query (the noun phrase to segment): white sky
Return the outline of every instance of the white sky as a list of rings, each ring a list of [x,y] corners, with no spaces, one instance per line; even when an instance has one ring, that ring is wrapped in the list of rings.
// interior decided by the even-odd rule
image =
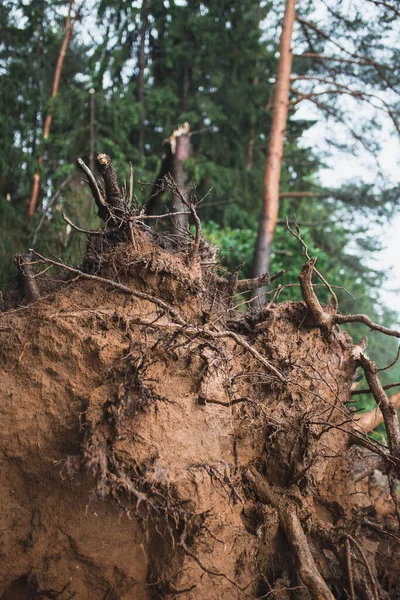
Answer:
[[[332,121],[327,125],[316,108],[308,102],[301,102],[297,114],[299,118],[317,118],[319,122],[302,136],[307,145],[317,147],[324,151],[329,150],[329,168],[321,170],[319,174],[321,183],[328,187],[336,187],[350,179],[370,183],[376,182],[379,169],[384,177],[388,187],[400,184],[400,138],[394,131],[393,123],[383,112],[375,113],[378,117],[382,130],[376,132],[382,149],[378,157],[379,167],[374,159],[365,151],[360,148],[357,156],[352,156],[334,150],[324,142],[326,136],[330,136],[337,141],[349,140],[349,134],[340,130],[340,125],[334,125]],[[398,313],[400,318],[400,206],[398,211],[394,213],[387,228],[383,229],[375,224],[372,217],[369,226],[369,234],[376,233],[384,247],[381,253],[376,253],[376,258],[368,260],[366,264],[370,264],[372,268],[390,272],[390,276],[381,295],[383,303]],[[361,105],[351,107],[346,98],[342,97],[337,101],[350,109],[348,113],[355,116],[351,124],[356,130],[358,123],[372,115],[373,108]],[[347,0],[347,13],[359,9],[364,15],[367,10],[373,20],[376,9],[371,2],[366,5],[363,0]],[[314,15],[317,21],[330,19],[323,2],[315,2]],[[365,89],[366,92],[373,92],[390,103],[394,99],[390,89],[379,93],[372,89]],[[394,46],[400,44],[400,27],[393,27],[390,44]],[[337,48],[333,46],[327,54],[338,55]],[[375,104],[380,105],[378,100]]]
[[[382,292],[382,300],[387,306],[400,314],[400,208],[394,213],[386,229],[378,226],[371,220],[369,233],[376,231],[384,247],[382,251],[376,254],[376,258],[368,261],[372,268],[391,272],[390,276]],[[333,166],[319,171],[319,176],[322,184],[328,187],[336,187],[349,180],[358,179],[365,182],[373,182],[377,172],[376,164],[366,152],[360,151],[360,155],[352,157],[338,152],[331,151],[329,163]],[[383,173],[392,186],[400,183],[400,140],[395,135],[391,135],[389,125],[384,123],[382,133],[382,150],[379,156],[379,161]],[[320,120],[317,124],[304,134],[303,138],[306,144],[326,149],[326,143],[324,143],[324,123]],[[310,108],[305,106],[296,113],[299,118],[306,117],[310,118]]]

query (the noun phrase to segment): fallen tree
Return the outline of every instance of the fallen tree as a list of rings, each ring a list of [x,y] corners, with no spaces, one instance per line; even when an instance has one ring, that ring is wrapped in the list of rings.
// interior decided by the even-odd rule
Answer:
[[[397,480],[399,472],[399,424],[396,410],[379,382],[377,369],[366,353],[367,339],[355,344],[339,324],[357,320],[388,335],[400,335],[373,323],[364,315],[340,315],[336,294],[317,270],[298,229],[289,229],[303,246],[307,258],[299,278],[304,302],[271,302],[247,313],[238,310],[236,298],[274,279],[274,275],[241,282],[218,269],[216,250],[202,238],[194,189],[184,195],[169,175],[161,182],[191,215],[195,232],[161,233],[147,225],[155,218],[172,219],[169,214],[156,217],[133,210],[129,190],[120,189],[110,158],[102,154],[96,158],[103,179],[99,182],[81,160],[78,164],[86,176],[105,228],[80,234],[88,235],[86,253],[81,266],[72,266],[33,251],[16,259],[21,280],[4,295],[4,311],[0,314],[2,403],[0,517],[1,545],[0,598],[61,598],[182,598],[193,600],[210,598],[389,599],[400,594]],[[369,388],[383,414],[388,434],[388,447],[369,438],[352,410],[351,389],[358,369],[365,370]],[[319,278],[332,294],[330,304],[322,307],[314,290],[313,275]]]

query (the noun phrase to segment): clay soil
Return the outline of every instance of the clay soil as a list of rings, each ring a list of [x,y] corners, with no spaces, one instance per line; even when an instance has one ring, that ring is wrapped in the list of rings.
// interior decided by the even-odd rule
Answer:
[[[182,598],[188,600],[355,598],[400,599],[398,526],[385,475],[367,466],[371,452],[351,437],[350,391],[358,366],[353,356],[353,340],[335,325],[329,336],[310,322],[304,302],[272,304],[248,314],[235,310],[231,281],[224,279],[206,255],[206,245],[194,258],[187,247],[173,248],[138,227],[134,239],[122,241],[94,254],[88,251],[84,272],[125,285],[133,294],[99,280],[71,275],[33,303],[13,296],[0,314],[1,463],[0,476],[0,599],[44,599],[137,600]]]

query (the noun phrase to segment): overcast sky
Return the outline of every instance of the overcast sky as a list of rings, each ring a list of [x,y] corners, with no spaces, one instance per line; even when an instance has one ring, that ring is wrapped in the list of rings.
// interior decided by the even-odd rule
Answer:
[[[372,268],[390,271],[390,277],[382,292],[382,300],[389,307],[399,313],[400,321],[400,205],[399,210],[393,213],[390,223],[386,229],[376,226],[372,216],[370,224],[370,233],[375,230],[384,246],[383,252],[377,253],[376,258],[369,260]],[[321,170],[319,174],[322,184],[328,187],[335,187],[349,180],[358,179],[365,182],[373,182],[377,175],[377,165],[367,153],[360,150],[359,156],[345,155],[330,148],[329,168]],[[392,133],[388,123],[384,123],[382,131],[382,150],[379,156],[380,167],[389,185],[400,185],[400,140]],[[323,120],[320,120],[317,124],[304,134],[303,139],[306,144],[312,146],[316,145],[323,150],[327,150]],[[314,114],[313,108],[305,106],[298,111],[297,117],[302,118],[310,118],[310,114]]]

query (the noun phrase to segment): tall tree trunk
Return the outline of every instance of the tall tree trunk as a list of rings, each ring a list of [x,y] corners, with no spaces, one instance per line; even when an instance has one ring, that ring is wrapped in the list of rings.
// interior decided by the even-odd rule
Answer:
[[[291,46],[293,27],[295,19],[295,10],[296,0],[287,0],[285,10],[280,41],[280,52],[274,101],[274,111],[263,183],[263,205],[255,251],[253,271],[253,276],[257,277],[269,271],[271,246],[278,214],[279,204],[279,185],[285,132],[287,121],[291,68],[292,70],[292,55]],[[255,295],[262,293],[265,288],[260,288],[255,291]]]
[[[189,188],[188,185],[188,175],[184,167],[184,162],[191,157],[192,149],[190,139],[190,128],[188,122],[176,130],[171,137],[171,148],[174,155],[173,168],[173,176],[183,196],[188,199]],[[178,214],[173,217],[173,233],[180,234],[187,231],[189,223],[188,214]],[[183,203],[179,197],[174,195],[172,200],[173,212],[180,213],[189,213],[188,207]]]
[[[58,93],[61,75],[65,57],[70,41],[74,27],[79,17],[83,4],[79,6],[73,19],[70,18],[74,0],[69,0],[68,14],[66,20],[65,33],[58,57],[57,63],[54,74],[51,98],[48,110],[45,118],[43,130],[43,139],[44,143],[48,139],[53,118],[52,110],[54,100]],[[34,175],[32,190],[28,210],[28,217],[31,217],[35,212],[37,206],[40,188],[40,168],[43,164],[44,160],[44,149],[42,151],[38,161],[39,166]]]
[[[145,48],[146,34],[148,22],[149,0],[143,0],[142,4],[141,15],[142,24],[138,57],[138,67],[139,71],[138,76],[137,99],[140,105],[139,130],[139,148],[140,156],[144,157],[144,127],[145,109],[144,86],[144,72],[146,63],[145,58]]]

